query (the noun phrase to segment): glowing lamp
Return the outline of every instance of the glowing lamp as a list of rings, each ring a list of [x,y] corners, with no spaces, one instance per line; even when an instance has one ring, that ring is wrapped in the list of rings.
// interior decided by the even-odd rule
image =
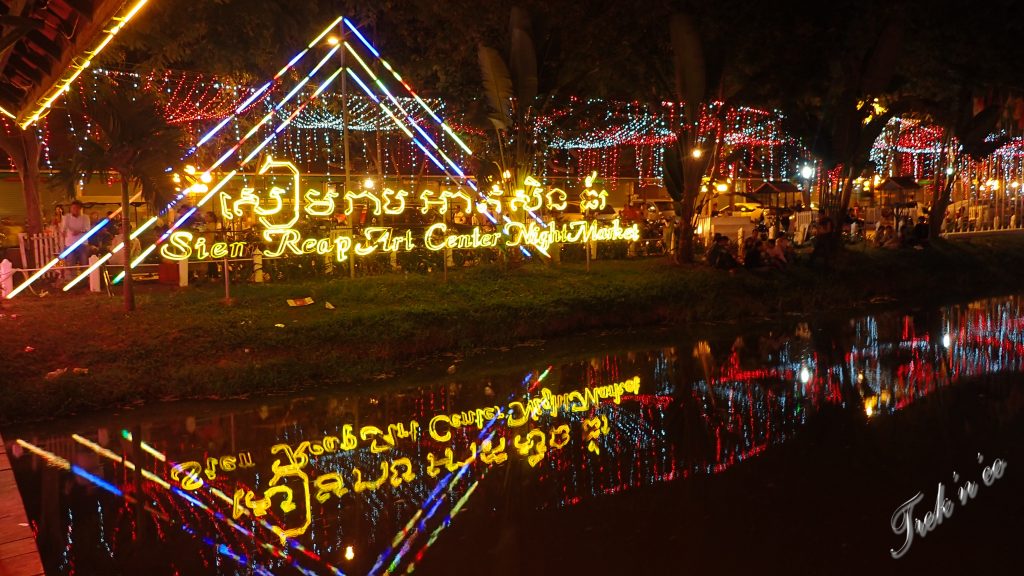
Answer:
[[[354,559],[354,551],[353,546],[346,546],[345,551],[345,556],[344,554],[345,559],[350,561]]]
[[[211,183],[213,178],[212,176],[209,172],[205,172],[201,175],[200,179],[202,183],[207,184]]]
[[[375,181],[371,178],[366,178],[363,183],[363,187],[366,189],[371,190],[375,188]]]
[[[804,165],[801,169],[801,177],[805,179],[810,179],[814,174],[814,168],[809,165]]]
[[[702,150],[698,148],[694,148],[691,152],[691,156],[695,159],[699,159],[703,156],[703,152]]]
[[[1012,187],[1010,188],[1017,189],[1020,185],[1021,184],[1017,181],[1012,181],[1010,185]]]
[[[806,385],[810,381],[811,375],[809,370],[806,366],[802,366],[799,373],[799,376],[801,383]]]
[[[186,174],[193,175],[196,173],[196,167],[190,164],[185,166],[184,170]]]
[[[340,40],[335,36],[331,36],[327,38],[327,43],[332,46],[335,46],[339,44]]]
[[[955,170],[951,167],[947,167],[945,171],[946,174],[948,175],[952,175],[954,171]]]
[[[728,185],[725,183],[719,183],[715,185],[715,187],[716,191],[721,193],[722,192],[726,192],[728,189]]]

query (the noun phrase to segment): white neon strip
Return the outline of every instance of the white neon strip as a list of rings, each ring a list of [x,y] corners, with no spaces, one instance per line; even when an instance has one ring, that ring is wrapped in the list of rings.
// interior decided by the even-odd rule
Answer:
[[[236,109],[235,114],[239,114],[249,106],[255,99],[272,86],[273,81],[269,81],[256,91],[245,101]]]
[[[325,36],[345,18],[343,16],[339,16],[338,18],[325,28],[323,32],[312,41],[309,43],[308,48],[312,48],[323,39],[324,35]]]
[[[108,253],[99,259],[81,274],[66,285],[61,289],[66,292],[70,290],[93,271],[112,257],[113,253]]]
[[[307,76],[300,81],[287,96],[285,99],[276,106],[275,106],[274,110],[279,110],[283,106],[309,81],[309,77]]]
[[[447,165],[474,191],[478,191],[475,183],[467,179],[462,169],[443,152],[438,145],[420,126],[411,113],[407,111],[393,94],[387,88],[348,42],[345,42],[345,46],[369,76],[403,115],[408,123],[412,125],[433,148],[438,151],[445,160]],[[448,172],[432,154],[425,152],[443,171],[450,176]],[[360,85],[369,93],[364,83],[359,81]],[[424,148],[421,144],[417,144],[420,148]],[[390,116],[391,111],[386,110]],[[407,129],[403,128],[407,133]]]
[[[60,260],[54,259],[30,277],[24,282],[9,293],[5,298],[9,300],[13,298],[47,272]]]
[[[197,149],[202,146],[226,125],[231,121],[234,116],[228,116],[219,124],[204,136],[200,140],[193,149],[193,151]]]
[[[132,262],[131,266],[132,268],[136,267],[156,248],[156,244],[153,244],[141,253],[139,257],[136,260]]]
[[[439,167],[442,171],[450,176],[448,170],[419,140],[393,113],[383,102],[378,99],[374,98],[380,107],[394,122],[399,128],[409,136],[412,142],[418,146],[425,155]],[[367,87],[359,78],[357,74],[353,69],[349,68],[348,72],[367,93],[371,94]]]
[[[272,83],[298,62],[309,52],[308,48],[298,54],[283,68],[275,76],[272,80],[259,89],[244,103],[237,109],[235,115],[239,114],[261,94],[274,84]],[[60,258],[55,258],[30,277],[6,296],[6,299],[12,299],[41,277],[58,263]],[[320,33],[309,46],[312,47],[331,31],[343,19],[339,17]],[[190,151],[193,152],[226,125],[229,117],[216,128],[203,137],[202,141]],[[211,172],[230,157],[240,147],[241,142],[226,154],[212,167],[205,172]],[[95,56],[113,37],[109,35],[91,54]],[[86,274],[82,274],[65,287],[65,291],[79,282]],[[141,0],[129,14],[133,15],[145,4],[147,0]],[[108,254],[100,260],[105,262],[117,249]],[[118,207],[111,217],[117,216],[122,209]],[[135,201],[142,193],[137,193],[130,201]],[[101,226],[97,226],[91,231],[90,235],[96,232]],[[164,210],[168,210],[177,202],[173,202]],[[123,20],[119,26],[123,26],[127,20]],[[96,268],[91,267],[86,271],[90,272]]]
[[[362,35],[351,21],[345,18],[344,23],[357,37],[369,51],[377,57],[382,64],[393,76],[413,97],[417,102],[467,154],[473,155],[473,152],[451,128],[448,124],[439,117],[418,95],[404,80],[396,70],[386,60],[382,58],[374,46]]]
[[[104,256],[100,258],[97,262],[91,265],[69,283],[63,287],[63,291],[68,291],[75,286],[95,270],[112,257],[112,255],[123,249],[125,243],[121,242],[114,248]],[[134,239],[138,237],[142,232],[157,221],[157,217],[151,217],[148,221],[132,232],[129,238]]]
[[[237,174],[238,170],[234,170],[226,176],[212,189],[185,215],[181,217],[159,238],[155,244],[158,244],[165,239],[184,222],[186,218],[204,205],[229,181]],[[320,90],[316,91],[309,99],[300,105],[289,119],[285,120],[284,124],[288,123],[324,90],[328,86],[340,75],[344,68],[338,68],[323,84]],[[244,166],[270,142],[275,138],[278,132],[275,130],[247,157],[240,163]],[[136,264],[131,264],[130,268],[136,267]],[[209,175],[209,169],[203,173]]]

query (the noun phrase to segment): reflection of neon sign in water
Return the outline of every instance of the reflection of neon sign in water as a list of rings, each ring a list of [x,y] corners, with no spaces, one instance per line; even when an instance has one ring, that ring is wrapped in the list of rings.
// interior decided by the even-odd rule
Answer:
[[[417,478],[412,458],[403,456],[380,462],[378,470],[365,472],[358,466],[351,468],[348,484],[340,471],[320,471],[311,476],[305,469],[318,457],[355,450],[359,445],[352,425],[344,425],[340,437],[328,435],[317,441],[302,441],[297,446],[281,443],[270,447],[271,455],[281,455],[271,463],[272,476],[262,493],[249,489],[238,489],[234,492],[232,517],[237,520],[250,512],[257,518],[263,518],[276,507],[282,518],[292,519],[298,512],[302,522],[289,523],[289,527],[275,526],[274,531],[283,539],[305,534],[313,520],[312,499],[322,504],[350,493],[374,491],[386,486],[396,488]],[[511,430],[539,420],[543,416],[555,417],[585,412],[607,400],[617,405],[625,394],[636,394],[639,390],[639,376],[626,381],[559,394],[543,388],[539,397],[525,401],[512,401],[505,407],[490,407],[433,417],[428,428],[429,437],[436,442],[452,441],[451,430],[471,426],[482,430],[487,423],[499,423]],[[570,426],[563,424],[546,431],[536,428],[512,436],[511,448],[504,437],[490,437],[470,444],[465,457],[457,456],[454,444],[437,451],[431,449],[419,466],[428,478],[437,478],[443,471],[454,472],[478,460],[489,466],[508,461],[508,448],[526,459],[531,468],[537,466],[550,450],[560,450],[570,443]],[[416,440],[419,424],[414,420],[409,425],[393,424],[383,429],[373,426],[362,426],[358,436],[372,454],[394,450],[396,437]],[[582,420],[581,439],[590,453],[599,454],[598,440],[610,433],[611,429],[607,415],[597,415]],[[199,462],[186,462],[174,466],[170,474],[183,490],[194,491],[203,486]],[[229,472],[233,467],[224,467],[222,459],[211,459],[205,471],[210,480],[216,479],[215,462],[220,462],[222,471]],[[436,430],[441,423],[445,424],[444,433]]]
[[[251,490],[253,505],[266,499],[275,460],[281,470],[307,474],[312,525],[298,538],[307,546],[313,541],[324,562],[340,561],[346,546],[356,546],[356,558],[369,558],[392,543],[391,535],[421,532],[415,545],[403,540],[382,561],[380,569],[402,574],[469,496],[486,500],[466,510],[485,515],[497,490],[523,491],[522,502],[542,508],[573,505],[584,500],[693,475],[718,473],[790,439],[823,405],[855,402],[859,396],[881,417],[964,377],[1022,369],[1024,342],[1019,305],[946,313],[923,329],[908,317],[858,319],[818,338],[776,334],[755,345],[761,333],[745,333],[747,350],[730,349],[731,337],[698,347],[697,367],[708,357],[705,372],[695,380],[679,369],[690,359],[688,342],[682,355],[672,348],[632,352],[562,365],[561,381],[610,383],[622,373],[641,373],[646,394],[624,393],[616,407],[614,385],[588,412],[572,412],[581,405],[572,393],[551,394],[546,406],[562,405],[550,422],[539,392],[520,407],[482,401],[463,411],[452,407],[479,392],[455,393],[446,386],[427,386],[374,397],[336,397],[331,408],[318,399],[298,400],[271,410],[271,415],[239,412],[229,418],[245,430],[252,424],[275,423],[274,433],[264,444],[248,446],[254,466],[242,468],[243,456],[222,444],[227,459],[199,454],[174,476],[172,462],[157,468],[177,492],[162,489],[147,475],[144,490],[161,514],[187,524],[197,535],[222,541],[254,565],[276,570],[279,565],[262,545],[272,543],[277,550],[282,531],[300,529],[305,522],[305,485],[300,475],[282,476],[275,485],[292,489],[291,512],[282,512],[286,491],[271,493],[265,517],[257,518],[245,500]],[[528,482],[501,485],[484,483],[485,474],[504,477],[505,463],[527,469],[532,457],[537,465]],[[348,426],[323,437],[323,421],[364,422],[381,414],[403,423],[407,438],[394,425]],[[91,474],[131,496],[133,487],[120,463],[112,472],[84,465]],[[148,433],[164,447],[178,444],[171,421]],[[101,546],[77,524],[93,521],[84,515],[74,515],[76,545]],[[228,528],[237,495],[242,516],[237,519],[253,536]],[[132,510],[100,503],[104,517],[115,519]],[[487,407],[510,413],[487,430]],[[203,482],[189,491],[180,488],[189,471]],[[228,423],[228,413],[210,419],[211,430]],[[117,535],[110,531],[98,537],[112,548]],[[312,559],[310,573],[331,573]],[[213,512],[197,508],[180,493],[205,504]],[[270,445],[286,443],[290,451],[269,452]],[[14,467],[28,469],[26,460],[13,455]],[[297,422],[283,417],[301,413],[310,417]],[[508,419],[517,422],[527,416],[523,427],[509,428]],[[434,520],[421,527],[420,521],[436,509]],[[800,367],[808,366],[807,383],[801,382]],[[203,544],[196,543],[199,554],[210,560]],[[414,439],[411,421],[419,421]],[[517,390],[534,388],[524,383]]]

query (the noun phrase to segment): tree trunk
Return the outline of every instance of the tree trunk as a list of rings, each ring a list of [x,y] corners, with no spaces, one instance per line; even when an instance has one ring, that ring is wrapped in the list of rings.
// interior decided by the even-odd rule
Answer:
[[[125,311],[133,311],[135,307],[131,265],[132,258],[130,234],[131,236],[129,193],[129,183],[125,176],[121,174],[122,238],[124,246],[122,251],[124,255],[124,267],[123,290]]]
[[[953,174],[946,174],[946,180],[943,186],[934,188],[928,222],[930,238],[938,238],[941,233],[947,210],[951,202],[953,185],[957,176],[955,167]],[[943,144],[941,158],[948,158],[947,153],[951,145],[953,136],[952,130],[947,130]],[[954,154],[953,167],[959,166],[961,159],[961,154]],[[940,175],[943,172],[935,172]]]
[[[954,174],[948,177],[947,182],[941,188],[937,188],[933,194],[932,204],[929,213],[929,238],[936,238],[941,234],[943,224],[947,210],[951,202],[951,197],[954,180]]]
[[[39,164],[40,146],[34,134],[14,127],[15,135],[0,137],[0,146],[10,157],[22,183],[23,194],[26,210],[26,228],[28,233],[35,234],[42,232],[43,227],[38,185],[39,179]]]

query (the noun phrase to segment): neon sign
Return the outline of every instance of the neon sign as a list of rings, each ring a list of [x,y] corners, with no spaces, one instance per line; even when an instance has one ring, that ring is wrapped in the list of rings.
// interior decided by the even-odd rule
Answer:
[[[604,403],[619,405],[624,394],[639,394],[640,378],[635,377],[618,383],[555,394],[545,387],[534,397],[452,413],[433,415],[425,428],[416,421],[392,423],[382,427],[365,425],[357,429],[351,424],[340,426],[335,435],[292,443],[279,443],[270,447],[271,464],[266,485],[263,489],[238,487],[228,496],[234,520],[250,514],[259,520],[266,517],[282,524],[270,526],[282,540],[304,534],[313,522],[313,500],[321,504],[347,495],[396,488],[408,483],[458,471],[478,461],[485,466],[504,464],[513,455],[524,458],[530,467],[537,467],[551,452],[564,449],[575,437],[582,441],[586,452],[597,455],[601,453],[599,441],[611,433],[608,415],[592,411]],[[236,456],[206,457],[205,462],[193,461],[174,465],[170,473],[171,479],[185,492],[194,492],[224,475],[257,466],[249,452],[241,452]],[[339,467],[336,455],[353,452],[359,448],[384,457],[378,464]],[[400,440],[418,443],[428,439],[440,444],[412,457],[396,446]],[[581,414],[577,437],[566,422],[540,422],[541,418],[555,419]],[[471,431],[483,431],[492,423],[498,425],[485,437],[474,440]],[[458,436],[469,445],[457,445],[453,432],[460,430],[469,432]]]
[[[556,218],[543,219],[535,213],[543,208],[558,215],[568,207],[568,193],[558,188],[546,190],[534,177],[526,177],[525,188],[515,190],[508,196],[496,185],[478,200],[463,190],[424,190],[417,196],[420,214],[477,213],[488,215],[504,213],[530,215],[532,219],[521,222],[508,218],[496,228],[475,226],[469,231],[455,231],[443,222],[432,223],[423,230],[382,226],[366,226],[353,235],[330,238],[306,237],[295,227],[301,217],[322,218],[336,214],[339,198],[347,216],[353,214],[358,203],[375,216],[402,216],[410,206],[407,201],[414,193],[386,188],[377,193],[368,184],[359,190],[349,190],[341,194],[330,188],[323,192],[315,189],[301,190],[301,174],[292,162],[267,157],[257,174],[283,176],[289,180],[289,189],[273,186],[263,194],[253,187],[243,187],[236,196],[226,191],[219,191],[220,212],[227,221],[242,219],[249,213],[258,222],[264,242],[268,245],[265,255],[275,257],[286,255],[331,255],[338,262],[379,253],[407,252],[420,247],[433,251],[529,247],[546,255],[553,244],[585,244],[593,242],[638,241],[641,233],[637,224],[626,226],[617,218],[608,223],[589,220],[561,222]],[[241,257],[248,246],[243,242],[209,242],[187,231],[174,231],[161,247],[161,256],[171,260],[200,260]],[[585,213],[604,210],[608,192],[594,190],[595,173],[585,178],[585,188],[579,196],[580,209]]]

